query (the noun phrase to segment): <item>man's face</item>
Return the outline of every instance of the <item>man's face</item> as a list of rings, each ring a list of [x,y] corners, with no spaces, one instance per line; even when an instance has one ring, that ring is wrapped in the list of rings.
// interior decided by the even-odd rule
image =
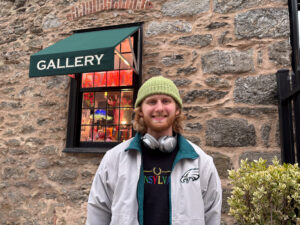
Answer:
[[[173,98],[167,95],[152,95],[146,98],[145,98],[141,105],[141,115],[144,119],[144,121],[147,127],[147,133],[148,133],[157,138],[161,136],[172,136],[172,126],[176,116],[179,114],[179,109],[177,109],[176,104]]]

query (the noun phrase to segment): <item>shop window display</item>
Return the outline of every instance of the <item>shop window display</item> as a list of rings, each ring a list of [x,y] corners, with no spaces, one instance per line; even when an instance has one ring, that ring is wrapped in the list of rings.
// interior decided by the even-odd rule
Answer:
[[[108,70],[102,70],[91,72],[83,72],[75,74],[68,74],[72,78],[70,93],[69,115],[67,141],[65,152],[104,152],[121,142],[129,139],[133,137],[134,133],[132,125],[134,104],[138,88],[141,83],[142,53],[142,27],[137,24],[133,24],[132,27],[140,27],[136,31],[122,40],[119,45],[114,46],[111,59],[114,60]],[[120,24],[116,29],[123,28]]]
[[[121,53],[124,59],[115,54],[115,70],[89,73],[83,73],[81,78],[82,100],[81,114],[80,137],[80,142],[120,142],[128,139],[132,137],[132,126],[131,126],[133,111],[133,90],[125,87],[129,87],[133,85],[133,75],[134,71],[130,67],[133,63],[133,58],[130,47],[129,40],[127,38],[115,48]],[[117,87],[121,88],[117,91],[93,91],[85,92],[86,89]],[[134,41],[132,37],[130,41]]]

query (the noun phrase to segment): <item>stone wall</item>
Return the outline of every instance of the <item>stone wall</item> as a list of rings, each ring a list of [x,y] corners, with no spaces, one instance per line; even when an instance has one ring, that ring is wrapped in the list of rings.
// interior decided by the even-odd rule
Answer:
[[[208,153],[214,157],[222,182],[224,193],[222,224],[233,224],[232,218],[227,216],[228,210],[226,199],[230,193],[227,169],[239,167],[239,160],[247,158],[252,160],[261,157],[269,160],[275,155],[280,156],[279,149],[276,85],[275,76],[276,71],[283,68],[290,68],[289,22],[287,0],[253,0],[247,1],[225,0],[93,0],[86,1],[73,0],[1,0],[0,5],[0,24],[1,28],[0,47],[0,177],[0,225],[7,225],[77,225],[84,224],[86,213],[86,204],[90,186],[95,172],[102,156],[97,154],[68,154],[61,152],[65,146],[67,121],[70,77],[64,76],[56,76],[40,78],[28,78],[30,55],[70,35],[72,30],[144,21],[143,80],[156,75],[162,75],[173,79],[180,90],[184,103],[183,112],[186,116],[185,135],[192,141],[198,144]]]

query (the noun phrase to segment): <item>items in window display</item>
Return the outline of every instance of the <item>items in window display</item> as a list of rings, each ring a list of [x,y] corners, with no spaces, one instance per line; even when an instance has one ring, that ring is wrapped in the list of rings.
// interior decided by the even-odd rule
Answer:
[[[92,107],[94,106],[94,93],[92,92],[85,92],[87,93],[83,93],[83,108]]]
[[[82,114],[81,123],[81,136],[80,140],[84,142],[118,142],[126,140],[132,136],[131,126],[130,126],[133,114],[133,91],[129,90],[120,91],[92,92],[84,92],[83,95]]]
[[[112,117],[108,115],[106,115],[106,111],[104,110],[99,110],[99,109],[95,111],[94,115],[90,115],[91,120],[92,119],[94,118],[94,121],[108,120],[112,120]]]
[[[88,73],[83,73],[82,76],[82,88],[104,87],[119,86],[131,86],[132,84],[133,74],[133,70],[117,70],[113,71],[102,72]]]
[[[81,129],[81,141],[96,142],[115,142],[127,140],[132,137],[132,126],[130,124],[132,120],[133,110],[133,90],[119,90],[121,91],[83,92],[82,110]],[[115,62],[115,70],[107,71],[83,73],[81,83],[82,83],[81,88],[113,87],[128,86],[133,86],[133,70],[131,66],[134,60],[133,59],[132,47],[129,42],[129,37],[116,47]],[[131,37],[131,41],[133,41],[133,37]]]

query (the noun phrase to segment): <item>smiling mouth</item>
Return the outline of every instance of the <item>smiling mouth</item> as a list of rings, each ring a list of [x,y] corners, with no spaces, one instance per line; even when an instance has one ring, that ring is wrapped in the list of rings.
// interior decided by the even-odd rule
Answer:
[[[160,116],[152,116],[152,119],[156,121],[161,121],[167,118],[167,115],[162,115]]]

